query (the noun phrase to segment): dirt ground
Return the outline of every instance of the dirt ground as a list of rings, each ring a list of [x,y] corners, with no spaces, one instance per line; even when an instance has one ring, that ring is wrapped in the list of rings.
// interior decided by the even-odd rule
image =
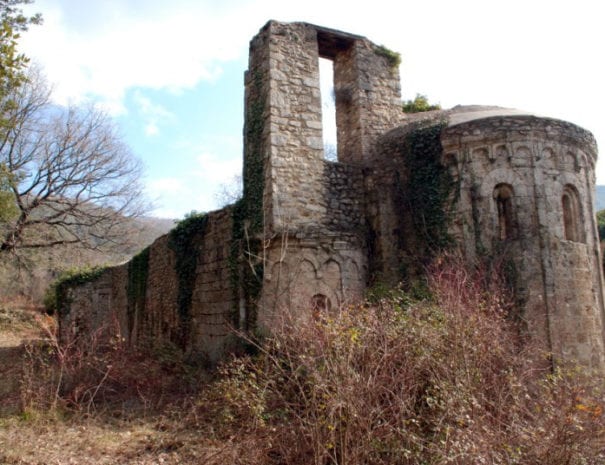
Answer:
[[[0,302],[0,464],[40,465],[95,464],[111,465],[126,464],[138,465],[165,464],[189,464],[238,463],[237,449],[245,446],[240,440],[236,446],[228,439],[220,442],[207,439],[207,434],[194,426],[195,422],[185,420],[188,414],[184,399],[180,399],[181,406],[167,406],[161,411],[137,413],[111,410],[89,414],[72,414],[62,417],[56,412],[22,412],[20,397],[25,348],[26,341],[42,337],[35,321],[40,310],[24,305],[10,305]]]
[[[24,420],[14,417],[0,419],[0,464],[39,465],[61,465],[86,464],[113,465],[124,464],[141,465],[164,464],[187,464],[238,463],[237,454],[237,447],[228,441],[219,443],[205,440],[201,432],[174,429],[165,425],[159,418],[150,418],[127,421],[104,418],[68,420]]]

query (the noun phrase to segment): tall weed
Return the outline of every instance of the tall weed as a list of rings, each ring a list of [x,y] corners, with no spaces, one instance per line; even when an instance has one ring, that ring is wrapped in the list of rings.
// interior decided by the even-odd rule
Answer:
[[[598,380],[583,375],[580,370],[553,370],[546,353],[524,338],[512,315],[512,301],[498,281],[499,271],[486,268],[467,269],[459,261],[449,258],[438,260],[428,275],[433,298],[417,301],[395,295],[372,304],[345,307],[316,319],[290,318],[286,315],[263,345],[257,358],[239,358],[226,365],[216,383],[200,398],[195,417],[200,426],[222,438],[245,437],[248,444],[239,463],[340,465],[383,464],[604,464],[605,424],[603,413],[603,396]]]

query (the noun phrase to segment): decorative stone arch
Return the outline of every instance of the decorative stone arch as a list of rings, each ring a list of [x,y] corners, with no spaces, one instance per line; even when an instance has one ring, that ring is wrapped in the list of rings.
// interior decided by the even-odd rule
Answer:
[[[490,154],[488,149],[489,148],[481,146],[483,147],[478,147],[473,149],[471,153],[471,156],[473,160],[489,160],[490,158]]]
[[[493,147],[493,160],[497,159],[508,160],[510,157],[510,151],[507,145],[505,144],[498,144]]]
[[[562,214],[564,230],[564,236],[565,240],[577,242],[585,242],[584,231],[582,227],[582,213],[578,190],[571,184],[566,184],[563,189],[561,198]]]
[[[575,171],[580,172],[590,167],[590,164],[588,160],[590,158],[586,156],[586,154],[580,151],[578,154],[577,159],[578,163],[577,170]]]
[[[532,151],[530,147],[526,145],[519,145],[515,147],[515,156],[518,157],[522,157],[527,158],[531,157]]]
[[[544,146],[541,152],[539,164],[544,169],[552,169],[556,168],[556,153],[554,149],[550,146]]]
[[[319,259],[315,256],[305,253],[300,258],[298,264],[297,264],[295,273],[299,274],[301,270],[308,269],[312,269],[314,278],[322,277],[321,276]],[[319,271],[319,276],[317,275]]]
[[[573,151],[567,150],[562,154],[561,159],[561,164],[560,169],[572,172],[577,171],[578,163],[576,155]]]
[[[514,193],[516,198],[524,198],[529,196],[529,192],[525,183],[519,185],[519,176],[515,171],[509,168],[499,168],[491,171],[483,178],[479,192],[479,195],[484,198],[489,198],[492,194],[495,186],[499,184],[504,184],[515,185]]]
[[[493,193],[493,197],[496,204],[498,223],[498,239],[504,241],[514,239],[517,237],[517,231],[514,208],[514,191],[512,185],[505,183],[500,183],[495,186]]]

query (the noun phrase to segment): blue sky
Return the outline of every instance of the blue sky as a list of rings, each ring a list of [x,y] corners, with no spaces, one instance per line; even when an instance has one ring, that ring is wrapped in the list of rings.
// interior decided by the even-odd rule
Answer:
[[[605,65],[603,57],[605,7],[595,0],[510,0],[506,2],[487,0],[343,1],[207,0],[38,0],[29,10],[42,12],[46,22],[25,34],[20,47],[41,66],[54,87],[54,99],[58,104],[96,102],[113,115],[131,149],[147,165],[146,190],[156,206],[153,215],[177,218],[192,210],[205,211],[220,206],[215,194],[241,171],[243,108],[243,73],[247,66],[248,41],[268,19],[309,22],[363,35],[402,54],[402,88],[404,100],[420,92],[447,108],[459,104],[492,104],[523,109],[539,114],[569,120],[592,131],[605,148],[605,125],[602,113],[605,108]],[[597,182],[605,185],[605,161],[598,163]]]

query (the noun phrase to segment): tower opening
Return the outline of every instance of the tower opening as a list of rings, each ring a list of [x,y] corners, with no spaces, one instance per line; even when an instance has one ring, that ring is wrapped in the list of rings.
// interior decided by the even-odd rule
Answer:
[[[338,161],[337,135],[336,116],[336,110],[334,92],[334,64],[331,59],[319,57],[319,65],[321,104],[322,127],[323,141],[324,159],[328,161]]]

